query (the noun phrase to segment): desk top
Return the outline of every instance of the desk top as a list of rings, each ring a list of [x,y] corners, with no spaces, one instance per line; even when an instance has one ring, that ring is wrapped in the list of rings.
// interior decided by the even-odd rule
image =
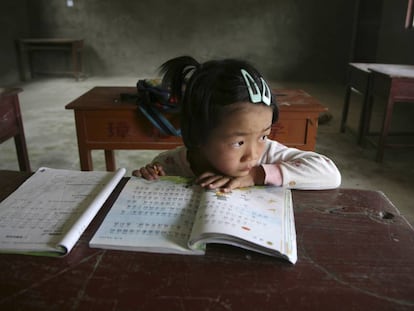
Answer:
[[[1,88],[0,86],[0,98],[3,97],[12,95],[17,94],[23,91],[21,88]]]
[[[119,110],[136,110],[136,105],[134,102],[122,101],[120,97],[120,93],[131,94],[136,94],[137,90],[136,87],[108,87],[96,86],[66,105],[65,109],[84,110],[112,110],[115,108]],[[321,112],[327,110],[327,108],[320,104],[319,101],[304,91],[297,89],[280,89],[272,91],[279,105],[280,111],[316,111]]]
[[[229,246],[209,245],[205,256],[168,255],[94,249],[88,248],[88,243],[127,180],[124,178],[78,242],[70,254],[63,258],[55,258],[0,254],[0,309],[5,310],[148,310],[272,310],[276,309],[285,310],[414,310],[414,231],[389,200],[381,192],[346,189],[323,191],[293,191],[298,247],[298,261],[295,266],[281,260]],[[24,173],[0,171],[0,201],[13,191],[28,175]]]
[[[414,78],[414,65],[394,64],[367,63],[350,63],[350,66],[352,66],[368,73],[373,70],[389,75],[391,77],[399,77]]]

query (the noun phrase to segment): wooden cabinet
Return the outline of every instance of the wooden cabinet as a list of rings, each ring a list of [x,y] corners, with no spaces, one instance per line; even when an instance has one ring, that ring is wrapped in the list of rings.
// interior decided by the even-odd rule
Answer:
[[[146,118],[137,108],[135,103],[120,101],[120,93],[133,94],[137,89],[133,87],[95,87],[67,105],[65,109],[74,109],[81,168],[83,170],[93,170],[91,150],[96,149],[105,150],[106,166],[108,170],[115,170],[115,162],[113,150],[122,149],[169,149],[183,144],[181,138],[173,136],[163,136]],[[307,93],[301,90],[281,90],[276,92],[280,110],[280,120],[273,126],[270,138],[277,140],[288,146],[308,150],[314,150],[315,146],[319,112],[327,110]],[[178,116],[166,116],[174,126],[179,127]]]

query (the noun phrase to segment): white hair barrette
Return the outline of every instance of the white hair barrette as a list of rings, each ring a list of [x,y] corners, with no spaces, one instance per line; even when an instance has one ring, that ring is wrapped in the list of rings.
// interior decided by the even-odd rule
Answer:
[[[265,81],[261,76],[260,79],[262,83],[262,92],[260,92],[260,90],[257,84],[253,78],[245,69],[241,69],[241,72],[247,86],[251,102],[256,103],[262,102],[267,105],[269,106],[271,103],[271,92],[269,87]]]

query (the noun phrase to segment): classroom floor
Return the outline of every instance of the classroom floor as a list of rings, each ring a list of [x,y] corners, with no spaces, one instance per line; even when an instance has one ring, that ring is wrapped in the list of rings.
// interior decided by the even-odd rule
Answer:
[[[273,82],[272,88],[301,88],[316,98],[329,109],[332,119],[322,117],[318,133],[316,151],[325,154],[334,160],[342,174],[342,187],[377,190],[384,192],[410,223],[414,225],[414,210],[412,190],[414,186],[414,167],[412,163],[414,148],[396,149],[386,149],[383,163],[375,162],[375,150],[372,146],[361,147],[356,144],[356,136],[350,131],[344,134],[339,133],[339,126],[344,94],[344,86],[336,84]],[[90,77],[82,81],[76,81],[69,77],[58,78],[42,77],[15,86],[23,89],[19,96],[32,171],[42,166],[69,169],[79,169],[79,161],[73,111],[64,109],[66,104],[95,86],[135,86],[138,77]],[[118,167],[126,167],[128,176],[132,170],[149,162],[159,151],[128,151],[122,150],[115,153]],[[9,140],[0,145],[0,169],[18,170],[15,148],[13,140]],[[355,93],[352,97],[350,116],[350,126],[355,129],[358,120],[361,97]],[[105,170],[103,151],[92,152],[95,170]],[[403,107],[404,111],[395,114],[401,119],[393,123],[399,126],[405,122],[412,126],[412,121],[407,115],[413,115],[413,111],[405,112],[408,107]],[[381,108],[380,102],[377,108]]]

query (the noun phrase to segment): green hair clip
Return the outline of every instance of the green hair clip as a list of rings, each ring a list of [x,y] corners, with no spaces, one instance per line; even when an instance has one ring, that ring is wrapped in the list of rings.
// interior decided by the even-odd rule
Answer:
[[[257,103],[262,102],[267,105],[269,106],[271,103],[271,92],[269,87],[265,81],[261,76],[260,79],[262,83],[262,92],[260,92],[260,90],[257,84],[252,77],[246,70],[242,69],[241,68],[241,72],[247,86],[251,102],[253,103]]]

